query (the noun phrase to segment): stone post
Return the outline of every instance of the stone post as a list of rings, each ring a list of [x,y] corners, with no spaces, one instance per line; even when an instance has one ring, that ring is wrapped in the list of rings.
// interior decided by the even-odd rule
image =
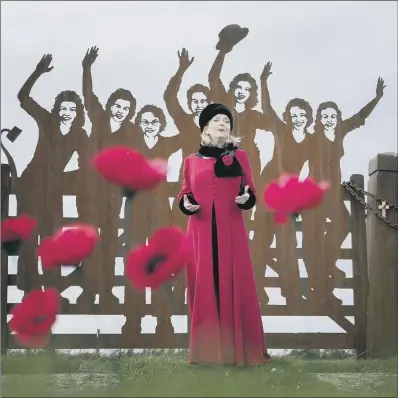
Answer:
[[[383,358],[397,355],[398,278],[398,230],[386,224],[370,211],[368,211],[367,220],[367,239],[369,286],[367,328],[367,351],[368,357],[377,358]],[[398,205],[398,153],[381,153],[369,161],[369,170],[368,191],[384,200],[382,201],[368,197],[368,203],[372,208],[378,210],[387,220],[398,225],[398,211],[390,205]]]

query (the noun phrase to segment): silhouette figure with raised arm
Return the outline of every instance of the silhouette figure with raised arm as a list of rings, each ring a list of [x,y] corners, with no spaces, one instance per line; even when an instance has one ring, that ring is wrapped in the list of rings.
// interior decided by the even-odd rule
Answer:
[[[313,263],[309,268],[308,276],[310,286],[318,298],[323,296],[325,290],[333,292],[335,279],[345,279],[345,273],[336,267],[336,263],[340,255],[340,250],[343,243],[350,231],[350,216],[344,203],[343,190],[341,186],[341,160],[344,155],[344,149],[343,142],[348,133],[365,125],[366,120],[370,115],[383,96],[385,87],[383,78],[378,78],[375,93],[375,97],[355,114],[347,119],[343,119],[341,110],[335,102],[329,101],[321,103],[317,109],[314,129],[314,133],[311,137],[311,147],[309,161],[309,175],[317,180],[328,180],[331,187],[324,201],[320,207],[310,212],[306,212],[303,217],[303,244],[304,252],[308,254],[308,263],[312,258]],[[326,287],[316,285],[317,277],[325,281]],[[319,257],[327,265],[319,270]],[[317,226],[316,232],[311,227],[315,222]],[[322,275],[318,276],[321,271]]]
[[[179,132],[178,139],[173,142],[175,151],[182,149],[182,158],[197,150],[200,144],[200,139],[199,116],[201,112],[210,102],[210,92],[209,88],[201,84],[196,84],[190,87],[187,92],[187,101],[188,107],[191,113],[187,113],[182,107],[178,99],[178,93],[180,89],[183,77],[185,73],[194,61],[194,57],[190,58],[187,50],[184,48],[180,51],[178,51],[179,65],[177,72],[170,80],[164,94],[164,99],[166,106],[168,112],[172,118]]]
[[[52,61],[52,55],[48,54],[43,56],[30,76],[19,91],[18,96],[21,106],[36,122],[38,126],[38,141],[31,161],[16,182],[16,186],[18,205],[18,213],[27,212],[38,220],[38,234],[42,237],[52,235],[63,223],[63,195],[65,188],[72,189],[76,187],[69,186],[63,172],[72,155],[76,151],[80,154],[85,151],[88,138],[87,134],[83,127],[85,122],[84,108],[80,96],[74,91],[66,90],[58,94],[51,111],[46,110],[36,102],[31,95],[31,90],[39,78],[53,70]],[[32,234],[29,244],[24,245],[20,253],[18,264],[18,288],[26,292],[44,284],[53,283],[47,278],[51,276],[58,277],[60,273],[55,271],[48,272],[45,278],[46,282],[42,284],[36,267],[32,267],[37,261],[35,252],[39,238],[36,234]],[[80,173],[76,172],[74,176],[80,178]]]
[[[252,108],[258,104],[258,87],[256,81],[250,73],[241,73],[235,76],[229,85],[228,90],[225,88],[221,78],[221,73],[224,63],[226,57],[238,43],[246,37],[249,31],[247,28],[242,28],[238,25],[228,25],[222,29],[219,35],[219,41],[216,46],[218,53],[210,70],[208,77],[211,95],[214,101],[226,104],[232,109],[234,109],[237,122],[235,133],[243,138],[242,139],[240,146],[249,153],[253,174],[256,183],[261,172],[261,168],[260,153],[255,141],[256,130],[268,130],[268,123],[266,115]]]
[[[262,167],[259,148],[255,141],[257,130],[262,130],[262,134],[270,134],[267,116],[255,109],[258,103],[258,86],[256,81],[250,73],[241,73],[236,75],[229,84],[228,89],[223,85],[221,74],[227,54],[231,53],[235,46],[247,36],[249,30],[238,25],[228,25],[219,32],[219,40],[216,46],[218,53],[208,75],[209,84],[212,97],[215,101],[227,104],[234,112],[236,123],[235,134],[242,138],[240,147],[246,151],[250,158],[254,181],[256,186],[260,188]],[[248,230],[252,230],[254,234],[250,243],[252,250],[254,268],[256,275],[257,287],[260,304],[263,311],[268,301],[267,295],[264,289],[264,270],[267,253],[262,249],[258,249],[263,240],[261,236],[263,232],[263,212],[262,206],[255,206],[252,211],[244,213],[245,223]],[[270,257],[267,262],[274,266],[274,260]]]
[[[92,74],[91,69],[98,56],[99,47],[91,47],[86,53],[82,61],[83,71],[83,94],[86,110],[92,126],[89,142],[89,149],[85,171],[87,183],[80,191],[81,195],[81,200],[85,201],[85,213],[82,218],[99,226],[101,239],[92,256],[86,260],[83,269],[85,273],[85,283],[88,287],[77,300],[94,302],[94,293],[99,294],[99,301],[102,311],[110,312],[114,311],[118,302],[112,291],[115,284],[115,260],[121,248],[121,242],[125,242],[125,236],[119,236],[119,228],[120,216],[123,199],[120,188],[108,183],[98,176],[90,165],[90,159],[97,151],[112,145],[125,145],[140,148],[143,144],[143,140],[136,127],[131,120],[136,113],[136,99],[129,90],[119,88],[112,93],[103,107],[93,90]],[[140,243],[146,238],[138,229],[132,237]],[[98,199],[95,203],[91,202],[94,194]]]
[[[268,79],[271,74],[272,62],[267,62],[260,77],[261,83],[262,110],[268,121],[268,127],[274,135],[274,157],[263,172],[261,185],[266,186],[270,181],[276,179],[281,173],[286,173],[299,175],[308,159],[309,155],[309,142],[310,134],[308,129],[313,122],[313,110],[309,103],[301,98],[293,98],[287,104],[281,119],[272,107],[268,86]],[[301,305],[302,297],[298,259],[296,249],[297,243],[295,226],[293,221],[282,225],[276,226],[272,219],[272,214],[266,212],[260,217],[261,223],[256,224],[256,230],[263,228],[262,241],[258,247],[269,248],[273,240],[275,233],[278,258],[277,271],[281,281],[281,291],[289,306],[296,309]]]

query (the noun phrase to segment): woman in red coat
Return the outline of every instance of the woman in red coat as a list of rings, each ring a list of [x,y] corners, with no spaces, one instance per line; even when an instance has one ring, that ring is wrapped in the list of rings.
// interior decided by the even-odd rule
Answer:
[[[233,118],[229,109],[221,104],[210,104],[202,112],[199,119],[202,140],[199,152],[191,155],[184,159],[184,178],[182,188],[178,198],[181,211],[189,216],[187,232],[194,246],[194,260],[186,266],[189,309],[191,318],[189,363],[236,364],[240,366],[261,365],[270,360],[265,347],[264,334],[251,259],[248,238],[243,219],[242,210],[249,210],[257,203],[256,192],[253,182],[250,163],[246,152],[238,149],[235,145],[239,140],[231,135],[233,124]]]

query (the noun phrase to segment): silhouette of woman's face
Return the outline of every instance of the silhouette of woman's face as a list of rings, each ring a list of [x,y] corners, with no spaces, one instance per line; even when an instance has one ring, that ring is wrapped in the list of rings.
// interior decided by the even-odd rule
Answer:
[[[59,113],[60,119],[62,123],[67,124],[71,124],[75,119],[77,115],[76,108],[76,104],[73,102],[65,101],[60,104]]]
[[[158,118],[151,112],[146,112],[142,114],[142,115],[140,123],[140,127],[142,131],[148,138],[152,138],[156,137],[159,133],[160,132],[161,124]]]
[[[191,105],[190,103],[191,109],[191,110],[195,116],[199,116],[200,114],[203,110],[208,104],[208,100],[205,94],[201,92],[197,92],[192,94]]]
[[[321,118],[320,120],[322,125],[324,126],[325,130],[332,131],[334,131],[337,125],[337,121],[338,119],[336,110],[332,108],[328,108],[326,109],[321,111]]]
[[[129,113],[130,112],[130,108],[131,106],[130,101],[121,99],[117,99],[111,108],[111,116],[115,121],[120,123],[124,121]]]
[[[251,84],[247,81],[239,81],[236,86],[234,93],[237,103],[242,104],[243,104],[247,101],[250,96],[251,92]]]
[[[290,110],[290,115],[292,124],[294,129],[299,130],[303,129],[307,125],[308,119],[305,110],[296,106],[293,106]]]

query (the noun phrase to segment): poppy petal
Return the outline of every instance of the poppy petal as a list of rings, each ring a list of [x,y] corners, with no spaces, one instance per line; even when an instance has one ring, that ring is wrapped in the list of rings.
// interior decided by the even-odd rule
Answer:
[[[167,171],[167,162],[158,158],[150,160],[145,158],[140,152],[133,148],[122,146],[114,146],[103,150],[96,154],[92,160],[92,165],[102,177],[110,183],[121,186],[121,187],[130,191],[135,191],[152,189],[161,182],[166,181]]]
[[[72,224],[61,228],[51,237],[44,238],[37,251],[38,254],[41,258],[43,268],[49,268],[54,266],[69,265],[75,265],[79,264],[93,252],[100,236],[96,228],[87,224]]]
[[[17,304],[12,308],[11,313],[12,317],[9,323],[9,327],[11,331],[21,335],[41,335],[48,334],[51,330],[52,325],[55,323],[56,317],[60,309],[61,298],[59,292],[55,289],[51,288],[47,288],[44,290],[38,289],[30,292],[23,298],[21,303]]]
[[[286,223],[288,221],[288,217],[285,213],[277,212],[276,212],[274,216],[274,219],[275,223],[280,224]]]
[[[287,221],[289,215],[301,213],[302,211],[316,207],[321,203],[328,188],[329,188],[329,184],[325,181],[323,181],[318,184],[312,179],[310,178],[300,181],[296,175],[283,174],[279,177],[278,182],[273,182],[264,190],[264,201],[267,206],[276,212],[274,219],[276,223],[283,223]]]
[[[22,242],[28,239],[37,225],[37,221],[28,214],[23,212],[20,216],[13,218],[7,218],[1,222],[1,240],[2,248],[6,251],[8,255],[15,255],[19,252]]]
[[[126,274],[133,286],[140,290],[144,290],[147,286],[155,290],[161,285],[171,278],[177,275],[184,267],[187,261],[191,260],[192,254],[192,245],[190,245],[187,238],[181,228],[172,226],[174,227],[161,228],[157,230],[149,241],[147,246],[143,245],[131,251],[127,258]]]
[[[151,167],[157,171],[162,175],[167,175],[168,169],[168,161],[162,158],[152,158],[154,159],[150,159],[148,162]]]
[[[40,241],[40,245],[37,249],[37,254],[41,259],[41,263],[43,268],[46,269],[51,267],[55,265],[57,261],[56,259],[57,257],[57,252],[56,247],[54,243],[54,239],[51,237],[45,237]]]
[[[22,213],[20,216],[12,218],[7,218],[1,222],[1,242],[13,241],[18,240],[27,240],[35,228],[37,224],[36,220],[26,213]]]
[[[149,246],[143,245],[132,250],[129,254],[127,258],[126,271],[126,276],[134,287],[139,290],[145,290],[146,287],[148,287],[147,267],[152,258],[155,256],[155,251]]]
[[[149,241],[148,244],[156,246],[156,251],[164,255],[169,255],[173,253],[178,250],[181,245],[182,241],[185,237],[185,235],[182,229],[176,226],[166,227],[157,229]]]

